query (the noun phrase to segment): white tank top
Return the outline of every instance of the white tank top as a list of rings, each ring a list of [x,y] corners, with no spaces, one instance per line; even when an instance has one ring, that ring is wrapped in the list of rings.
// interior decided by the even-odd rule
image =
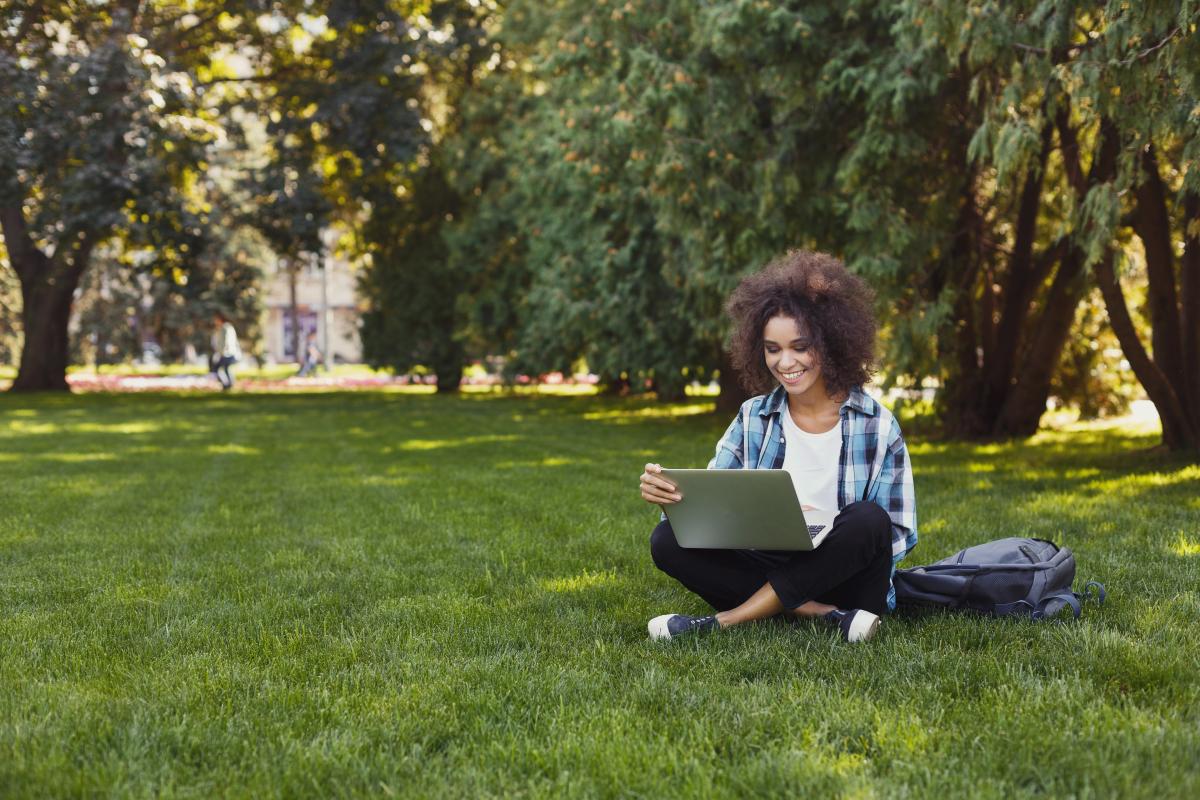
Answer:
[[[841,423],[822,433],[809,433],[802,430],[795,424],[785,404],[782,414],[785,451],[783,467],[790,475],[812,536],[815,541],[827,534],[838,512],[837,476],[842,444]]]

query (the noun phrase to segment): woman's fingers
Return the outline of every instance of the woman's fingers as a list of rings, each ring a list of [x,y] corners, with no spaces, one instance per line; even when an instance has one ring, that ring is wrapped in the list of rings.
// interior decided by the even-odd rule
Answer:
[[[677,503],[682,498],[677,494],[671,494],[658,491],[652,491],[643,489],[641,496],[648,502],[660,505],[667,505]]]
[[[648,494],[655,496],[668,497],[676,499],[680,499],[679,494],[675,491],[674,487],[664,487],[644,482],[641,486],[641,490],[644,495]]]
[[[642,478],[643,482],[649,482],[662,488],[673,493],[676,489],[676,485],[661,476],[661,466],[653,463],[647,463]]]
[[[644,472],[640,478],[640,488],[642,497],[649,502],[659,504],[669,504],[678,502],[683,498],[673,483],[660,476],[661,467],[656,464],[647,464]]]
[[[677,489],[676,485],[669,481],[657,475],[648,472],[641,475],[641,482],[644,487],[653,487],[661,491],[669,494],[676,493]]]

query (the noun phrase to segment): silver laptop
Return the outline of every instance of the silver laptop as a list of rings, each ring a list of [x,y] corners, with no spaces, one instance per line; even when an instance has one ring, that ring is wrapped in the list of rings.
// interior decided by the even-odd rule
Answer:
[[[661,475],[676,484],[683,498],[680,502],[663,506],[680,546],[686,548],[785,550],[812,550],[820,543],[829,526],[807,525],[789,473],[781,469],[749,470],[663,469]]]

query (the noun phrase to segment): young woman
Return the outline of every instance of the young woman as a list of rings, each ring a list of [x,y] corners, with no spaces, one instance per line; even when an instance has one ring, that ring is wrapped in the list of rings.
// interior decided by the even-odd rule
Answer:
[[[742,281],[726,304],[733,323],[730,354],[745,387],[758,395],[745,402],[717,446],[710,469],[787,469],[809,522],[832,527],[816,550],[796,552],[681,548],[665,515],[650,537],[654,564],[719,611],[710,616],[661,615],[649,621],[650,637],[661,640],[778,615],[823,618],[837,626],[846,641],[866,641],[878,631],[880,615],[896,605],[891,579],[896,564],[915,546],[917,538],[914,494],[909,456],[897,422],[888,410],[863,392],[874,357],[875,331],[871,290],[835,257],[795,250]],[[640,480],[642,498],[664,507],[682,499],[675,485],[662,476],[659,464],[647,464]]]

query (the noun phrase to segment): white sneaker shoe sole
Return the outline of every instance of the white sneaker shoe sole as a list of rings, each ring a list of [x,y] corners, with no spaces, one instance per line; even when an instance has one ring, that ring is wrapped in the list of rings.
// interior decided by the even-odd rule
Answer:
[[[858,610],[851,622],[846,637],[846,641],[851,643],[867,641],[877,633],[881,621],[878,615],[864,610]]]
[[[667,625],[669,619],[676,615],[670,614],[666,614],[651,619],[648,623],[648,631],[649,635],[652,640],[666,640],[672,638]]]

